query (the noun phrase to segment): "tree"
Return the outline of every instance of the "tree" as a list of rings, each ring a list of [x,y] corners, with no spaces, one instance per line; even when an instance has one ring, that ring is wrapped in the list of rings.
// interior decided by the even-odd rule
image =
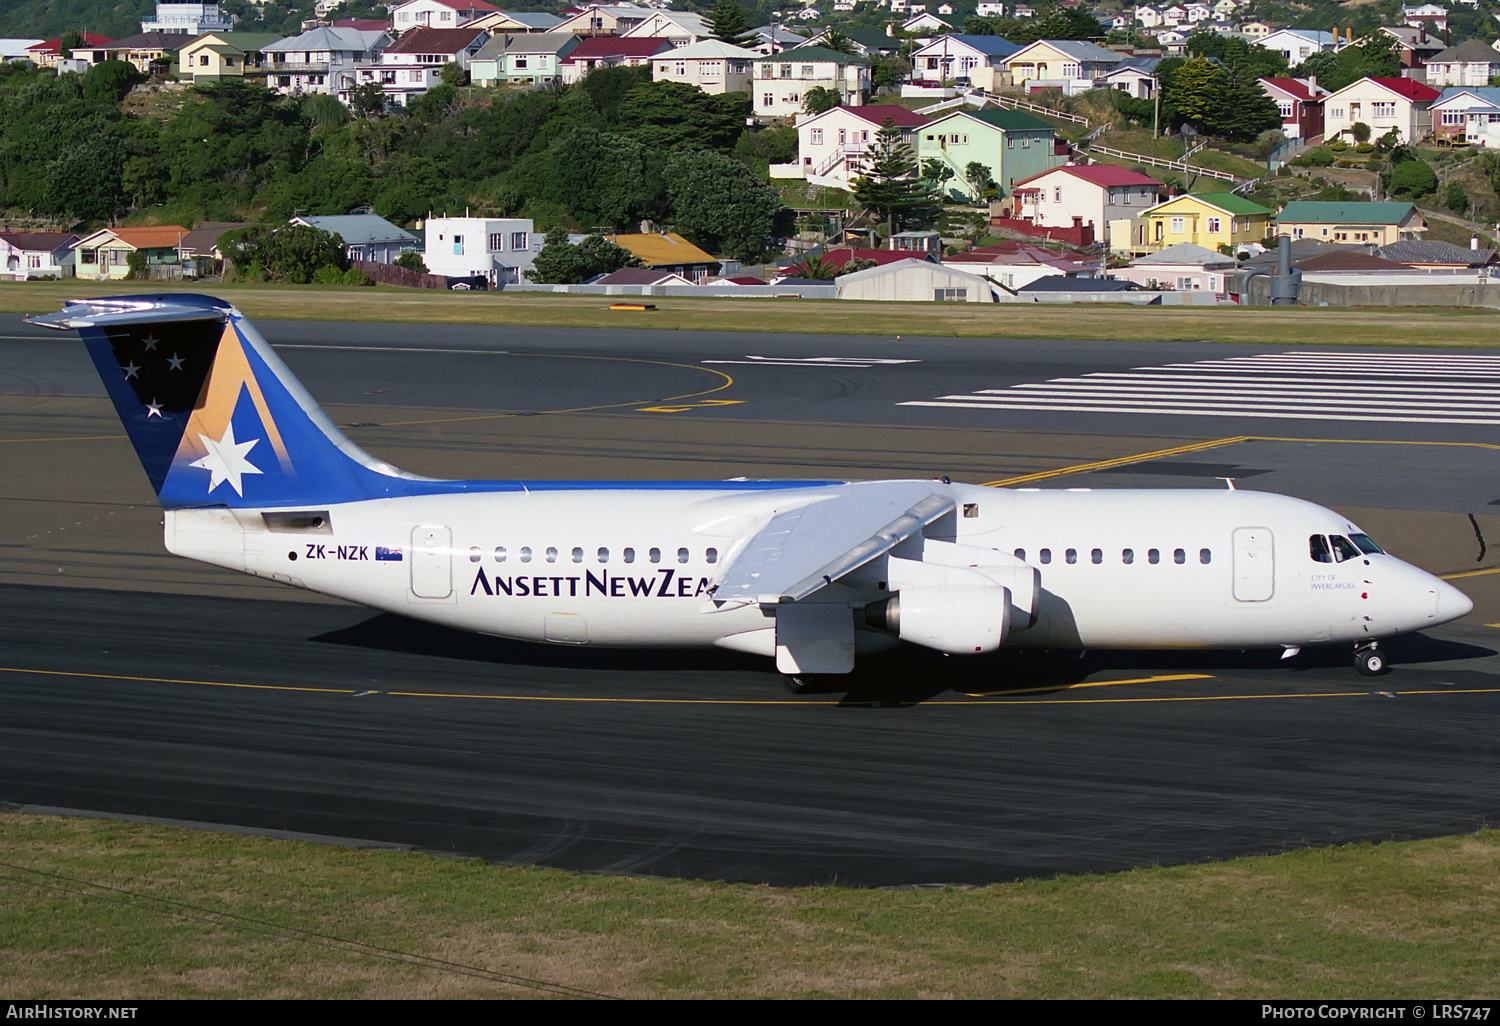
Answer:
[[[385,94],[380,84],[375,82],[369,82],[350,91],[350,107],[356,117],[366,118],[380,115],[385,112],[387,105]]]
[[[625,94],[618,105],[618,127],[621,132],[653,149],[671,151],[687,147],[711,149],[726,153],[732,151],[751,113],[751,101],[748,92],[738,91],[721,94],[709,94],[690,84],[665,80],[639,85]]]
[[[1409,196],[1417,200],[1437,190],[1437,177],[1432,167],[1423,161],[1407,160],[1394,165],[1388,179],[1388,189],[1392,196]]]
[[[855,55],[855,47],[852,39],[839,29],[834,28],[828,31],[820,45],[824,48],[832,51],[849,55]]]
[[[901,131],[891,118],[886,118],[867,159],[868,172],[855,180],[853,191],[855,198],[866,208],[886,219],[889,233],[895,234],[897,221],[918,220],[932,209],[925,182],[916,177],[917,165],[910,148],[903,140]]]
[[[922,164],[922,178],[930,183],[930,188],[936,193],[941,194],[946,183],[956,177],[954,170],[944,162],[935,158],[930,158]]]
[[[842,99],[837,89],[830,89],[818,86],[813,86],[804,95],[803,110],[809,114],[820,114],[832,109],[841,105]]]
[[[991,169],[980,161],[970,161],[965,168],[965,179],[971,186],[976,200],[983,198],[986,190],[992,188],[994,184]]]
[[[752,26],[744,8],[734,0],[718,0],[707,17],[713,38],[737,47],[748,47],[755,37],[751,30]]]
[[[392,261],[393,265],[420,273],[429,273],[429,269],[425,264],[421,252],[415,249],[409,249],[403,251]]]
[[[302,285],[311,282],[320,269],[331,267],[341,272],[348,267],[342,239],[338,236],[307,225],[279,224],[259,224],[225,233],[220,239],[219,248],[227,258],[253,275],[258,268],[270,279]]]
[[[143,76],[128,61],[108,60],[92,66],[84,76],[84,93],[89,99],[102,104],[114,105],[119,103],[135,84],[141,81]]]
[[[470,74],[460,63],[450,61],[444,64],[440,72],[440,77],[443,84],[457,88],[469,84]]]
[[[1224,87],[1224,74],[1220,68],[1205,58],[1193,58],[1183,63],[1172,76],[1170,86],[1163,84],[1162,94],[1163,107],[1170,105],[1174,113],[1173,122],[1190,124],[1201,133],[1207,131],[1216,111],[1216,99]]]
[[[782,204],[778,193],[764,184],[740,160],[714,153],[689,151],[675,156],[668,161],[663,174],[668,196],[675,214],[674,229],[709,252],[748,261],[764,254],[775,231]]]
[[[531,281],[547,284],[576,284],[623,267],[643,267],[643,263],[621,247],[598,235],[589,236],[576,245],[569,242],[566,229],[557,226],[546,234],[543,248],[537,255],[530,270],[524,273]]]

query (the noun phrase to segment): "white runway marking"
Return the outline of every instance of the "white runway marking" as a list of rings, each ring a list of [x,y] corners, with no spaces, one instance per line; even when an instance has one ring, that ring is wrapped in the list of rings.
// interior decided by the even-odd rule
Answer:
[[[1487,425],[1500,424],[1500,356],[1487,354],[1358,354],[1293,352],[1136,368],[1125,372],[1101,372],[907,402],[898,405],[1005,411],[1148,414],[1206,417]]]

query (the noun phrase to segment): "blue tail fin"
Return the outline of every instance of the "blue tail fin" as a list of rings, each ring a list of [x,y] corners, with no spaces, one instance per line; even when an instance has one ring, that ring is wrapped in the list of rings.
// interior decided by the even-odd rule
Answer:
[[[255,508],[335,503],[407,493],[418,480],[368,456],[339,432],[250,323],[230,304],[206,295],[120,296],[69,302],[60,313],[31,319],[41,326],[79,331],[151,482],[165,509],[218,506]]]

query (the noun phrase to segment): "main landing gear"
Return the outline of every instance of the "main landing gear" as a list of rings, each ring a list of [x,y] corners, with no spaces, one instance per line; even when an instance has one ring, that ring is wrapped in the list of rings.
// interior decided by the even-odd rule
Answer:
[[[1388,661],[1384,653],[1378,649],[1376,642],[1370,642],[1356,648],[1354,656],[1354,664],[1359,673],[1366,676],[1378,676],[1387,673],[1390,668]]]

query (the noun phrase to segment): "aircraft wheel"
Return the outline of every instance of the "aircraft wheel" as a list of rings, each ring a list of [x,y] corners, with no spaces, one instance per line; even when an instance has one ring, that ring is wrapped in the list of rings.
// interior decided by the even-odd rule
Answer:
[[[1359,650],[1355,655],[1355,666],[1359,673],[1366,676],[1378,676],[1388,672],[1390,668],[1387,660],[1383,652],[1376,648],[1371,647]]]
[[[800,695],[808,693],[813,687],[813,680],[810,676],[800,675],[784,675],[782,679],[784,684],[792,694]]]

